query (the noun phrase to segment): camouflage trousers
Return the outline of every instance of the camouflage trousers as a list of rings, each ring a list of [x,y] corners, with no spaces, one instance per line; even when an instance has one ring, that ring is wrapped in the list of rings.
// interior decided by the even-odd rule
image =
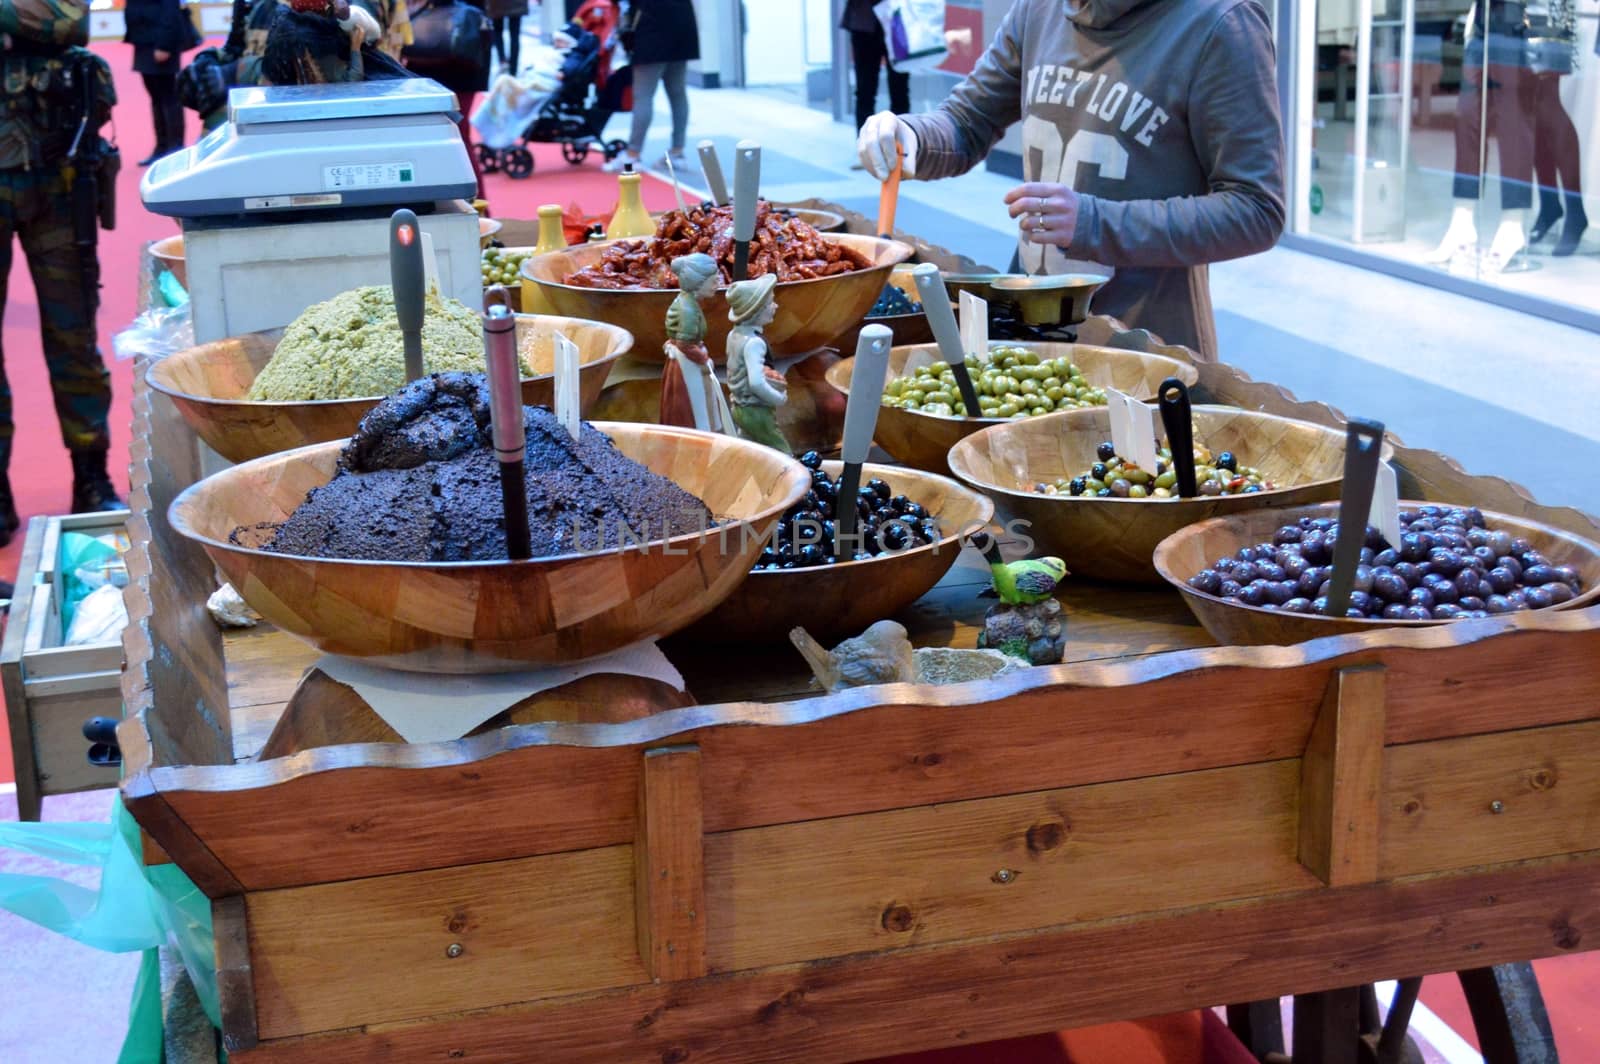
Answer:
[[[0,170],[0,301],[4,301],[13,259],[14,237],[19,238],[39,300],[42,344],[55,407],[66,447],[75,452],[109,447],[108,417],[111,399],[110,374],[97,347],[98,292],[85,291],[85,265],[74,245],[70,191],[60,170]],[[4,373],[4,350],[0,346],[0,445],[7,454],[14,431],[12,394]]]

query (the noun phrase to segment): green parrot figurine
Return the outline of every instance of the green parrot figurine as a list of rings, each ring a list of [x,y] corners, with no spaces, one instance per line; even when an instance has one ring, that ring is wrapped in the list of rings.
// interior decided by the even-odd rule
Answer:
[[[985,557],[991,569],[993,586],[981,594],[988,597],[997,597],[1004,603],[1015,605],[1035,604],[1050,598],[1056,587],[1069,573],[1063,561],[1056,557],[1025,559],[1007,563],[1002,557],[998,542],[986,532],[979,531],[970,537],[971,544]]]

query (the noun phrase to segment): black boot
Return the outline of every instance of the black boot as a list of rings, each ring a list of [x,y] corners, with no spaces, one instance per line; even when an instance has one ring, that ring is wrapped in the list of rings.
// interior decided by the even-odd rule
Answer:
[[[1540,201],[1540,210],[1528,234],[1528,244],[1535,244],[1544,239],[1561,219],[1563,215],[1560,195],[1556,189],[1541,185],[1539,189]]]
[[[74,473],[71,506],[71,513],[87,513],[128,509],[117,496],[107,471],[107,450],[72,451],[71,458]]]
[[[1575,253],[1581,241],[1588,222],[1581,195],[1568,193],[1567,198],[1567,207],[1563,232],[1552,252],[1553,256],[1569,256]]]
[[[8,545],[21,524],[12,493],[7,469],[0,468],[0,548]],[[9,446],[4,449],[9,457]]]

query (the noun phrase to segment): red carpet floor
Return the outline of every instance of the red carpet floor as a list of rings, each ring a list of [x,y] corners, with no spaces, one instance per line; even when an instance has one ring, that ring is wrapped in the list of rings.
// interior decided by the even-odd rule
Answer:
[[[113,476],[125,491],[131,367],[112,356],[111,336],[136,314],[139,256],[146,243],[176,232],[173,221],[145,213],[138,198],[139,160],[153,143],[147,96],[131,67],[131,48],[103,44],[97,48],[114,65],[120,102],[116,112],[116,131],[125,164],[118,186],[119,228],[102,236],[103,306],[99,317],[101,344],[113,374]],[[877,1064],[1235,1064],[1248,1060],[1213,1017],[1191,1013],[885,1060]],[[70,494],[70,468],[54,417],[40,345],[37,301],[19,249],[15,253],[4,315],[5,367],[16,402],[17,435],[10,476],[22,518],[66,512]],[[598,155],[579,168],[562,162],[557,146],[535,146],[536,174],[519,182],[496,174],[488,177],[487,195],[496,217],[533,219],[540,203],[578,204],[587,213],[607,212],[616,200],[615,179],[600,172]],[[1600,960],[1584,955],[1541,963],[1539,969],[1564,1060],[1600,1062],[1600,1026],[1593,1019],[1593,989],[1600,984]],[[1454,979],[1429,979],[1424,1000],[1470,1040],[1471,1024]],[[660,210],[674,205],[671,188],[662,182],[645,182],[646,206]],[[0,576],[13,578],[24,538],[20,535],[0,553]],[[0,728],[0,784],[13,779],[8,735]],[[190,137],[197,132],[190,114]],[[613,121],[614,133],[626,117]]]

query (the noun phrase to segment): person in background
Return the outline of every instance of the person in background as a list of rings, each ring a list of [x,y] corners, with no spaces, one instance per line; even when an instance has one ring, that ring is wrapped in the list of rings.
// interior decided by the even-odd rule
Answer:
[[[684,167],[689,108],[686,85],[688,61],[699,59],[699,34],[692,0],[632,0],[621,22],[622,44],[631,57],[633,97],[632,125],[628,151],[621,152],[603,167],[608,172],[617,172],[629,165],[639,168],[653,113],[653,104],[658,84],[665,86],[672,117],[672,131],[668,157],[677,169]]]
[[[182,0],[128,0],[125,9],[125,42],[134,45],[134,71],[140,74],[150,99],[155,135],[154,152],[138,163],[143,168],[184,145],[184,118],[177,88],[181,54],[199,45],[199,35]]]
[[[413,0],[410,9],[413,44],[405,53],[405,64],[412,73],[432,79],[456,95],[460,117],[459,126],[477,182],[478,198],[486,198],[480,158],[472,143],[470,119],[477,93],[487,91],[492,60],[493,24],[483,9],[483,0]]]
[[[0,0],[0,60],[7,91],[0,121],[0,307],[5,306],[15,240],[20,240],[37,297],[42,345],[63,440],[71,456],[73,473],[71,512],[123,509],[108,476],[110,375],[96,343],[99,302],[98,224],[112,224],[117,153],[100,135],[117,99],[107,63],[82,46],[88,42],[88,0],[39,0],[25,5]],[[7,476],[14,433],[13,402],[0,354],[0,545],[7,544],[21,524]]]
[[[855,83],[855,114],[858,133],[876,110],[880,68],[887,67],[890,113],[904,115],[910,112],[909,74],[895,70],[887,65],[887,44],[882,24],[873,11],[874,0],[847,0],[839,27],[850,34]],[[852,165],[852,169],[862,169],[858,158]]]
[[[493,20],[494,51],[497,58],[505,67],[505,71],[515,77],[519,72],[520,43],[522,19],[529,14],[529,0],[486,0],[485,7],[486,14]]]
[[[1095,297],[1094,308],[1214,360],[1217,346],[1206,264],[1258,253],[1275,245],[1285,222],[1284,151],[1271,23],[1258,0],[1016,0],[971,74],[931,113],[901,117],[885,112],[870,117],[857,142],[865,168],[883,180],[903,149],[906,178],[935,179],[961,174],[979,164],[1011,125],[1021,122],[1023,183],[1003,197],[1019,227],[1018,262],[1029,274],[1112,273]]]

